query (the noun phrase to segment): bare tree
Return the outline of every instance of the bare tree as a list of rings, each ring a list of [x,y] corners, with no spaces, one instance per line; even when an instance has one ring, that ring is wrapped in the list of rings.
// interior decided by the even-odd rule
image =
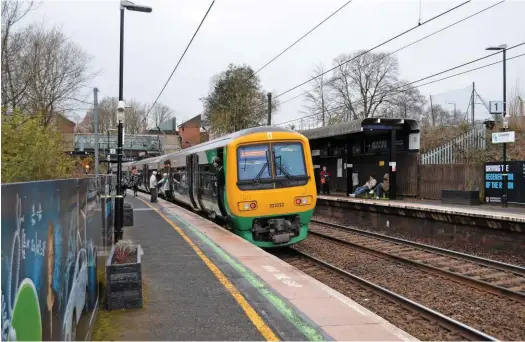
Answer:
[[[396,86],[397,90],[392,92],[392,94],[385,99],[385,105],[383,111],[386,117],[395,117],[421,119],[423,115],[424,107],[426,100],[424,96],[420,93],[419,89],[410,85],[404,81],[400,81]]]
[[[361,55],[364,51],[358,51],[351,55],[341,55],[334,60],[334,65],[341,65],[334,71],[330,86],[333,88],[335,101],[334,105],[343,107],[347,119],[354,119],[365,118],[374,116],[382,104],[392,95],[394,86],[397,84],[398,64],[397,58],[385,53],[368,53]],[[349,60],[350,62],[344,63]]]
[[[73,105],[81,89],[86,86],[86,82],[96,75],[88,72],[88,65],[90,58],[84,50],[69,40],[58,27],[47,30],[41,26],[32,25],[27,30],[27,43],[26,66],[31,78],[27,91],[28,109],[34,114],[39,114],[43,116],[43,122],[46,126],[54,113],[67,110]]]
[[[24,93],[30,81],[29,75],[24,72],[24,51],[26,35],[25,32],[15,31],[15,25],[33,9],[35,8],[33,1],[21,1],[3,0],[1,4],[1,84],[2,104],[3,110],[18,108],[23,98]]]
[[[127,102],[127,107],[125,113],[124,129],[127,134],[139,134],[144,133],[147,129],[145,121],[146,105],[132,99]],[[117,120],[116,115],[118,103],[118,98],[114,97],[104,97],[99,104],[99,116],[98,120],[99,132],[106,132],[110,129],[117,129]],[[78,128],[79,132],[88,133],[94,133],[94,125],[93,108],[85,114],[85,116]]]
[[[434,105],[428,108],[423,114],[422,122],[424,126],[441,126],[448,125],[452,124],[453,120],[453,116],[450,112],[445,109],[440,105]]]
[[[150,121],[150,127],[152,127],[156,129],[159,125],[168,120],[174,117],[174,111],[169,107],[168,106],[161,103],[158,103],[152,110],[149,117]]]
[[[525,98],[522,86],[521,85],[519,78],[516,78],[516,80],[515,84],[510,93],[509,99],[508,102],[508,107],[507,111],[510,116],[518,116],[520,113],[520,109],[522,105],[521,103]]]
[[[125,130],[127,134],[139,134],[143,133],[147,130],[147,126],[145,118],[147,107],[146,109],[146,105],[132,99],[126,105],[130,107],[126,109],[125,116],[126,114],[125,125]]]
[[[314,67],[312,76],[316,85],[312,90],[305,93],[305,113],[316,117],[318,122],[325,126],[325,124],[331,124],[335,117],[330,110],[333,100],[330,87],[328,83],[327,77],[324,73],[324,68],[322,64],[318,64]]]

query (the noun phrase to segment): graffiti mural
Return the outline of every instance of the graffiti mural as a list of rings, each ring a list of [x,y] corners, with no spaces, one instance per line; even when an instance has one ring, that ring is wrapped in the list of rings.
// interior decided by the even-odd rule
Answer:
[[[51,340],[72,340],[85,337],[97,305],[98,293],[97,268],[97,247],[102,243],[101,203],[94,179],[78,179],[20,183],[2,185],[2,208],[1,253],[2,267],[1,290],[2,320],[2,340],[30,340],[34,341]]]

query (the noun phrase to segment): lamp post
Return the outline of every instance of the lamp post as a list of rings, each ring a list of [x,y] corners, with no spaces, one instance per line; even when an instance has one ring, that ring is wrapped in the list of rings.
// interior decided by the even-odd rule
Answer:
[[[117,161],[117,195],[115,201],[115,234],[114,238],[117,243],[122,237],[122,233],[124,210],[124,200],[121,187],[122,169],[123,135],[123,125],[125,108],[125,104],[123,98],[123,73],[124,27],[124,13],[126,9],[132,11],[148,13],[152,12],[152,8],[144,6],[137,5],[130,1],[121,0],[120,5],[120,54],[119,77],[119,102],[117,110],[118,130]]]
[[[502,51],[503,59],[503,114],[502,112],[503,120],[503,131],[507,130],[506,115],[506,50],[507,46],[508,45],[504,44],[496,47],[489,47],[485,50],[494,51]],[[507,190],[508,178],[506,161],[507,157],[506,148],[506,143],[503,143],[503,161],[502,184],[502,193],[501,202],[503,207],[507,207]]]

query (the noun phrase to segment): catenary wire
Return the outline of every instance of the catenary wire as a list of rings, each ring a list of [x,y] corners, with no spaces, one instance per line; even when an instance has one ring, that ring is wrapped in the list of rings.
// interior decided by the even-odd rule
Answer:
[[[315,79],[320,77],[327,73],[332,71],[341,66],[348,63],[353,60],[360,57],[365,54],[374,50],[418,28],[426,24],[459,8],[463,6],[472,1],[473,0],[468,0],[464,2],[431,18],[391,38],[355,56],[350,59],[339,64],[334,67],[299,84],[275,96],[275,100],[276,99],[285,94],[291,91],[296,89],[301,86],[310,82]]]
[[[365,67],[372,64],[382,60],[387,57],[391,55],[407,48],[443,31],[460,23],[467,20],[488,10],[506,1],[507,0],[503,0],[499,2],[489,6],[479,11],[461,19],[451,24],[432,33],[414,41],[398,49],[380,57],[364,66]],[[300,97],[309,92],[315,89],[319,88],[319,86],[316,86],[311,89],[290,98],[280,103],[282,105],[295,99]],[[334,80],[327,82],[330,83],[336,80]],[[336,78],[340,79],[341,77]]]
[[[430,81],[416,86],[417,88],[438,82],[455,77],[485,68],[502,63],[502,61],[498,61],[491,63],[451,75],[435,80]],[[458,68],[472,63],[479,60],[478,58],[470,63],[466,63],[461,65],[433,75],[423,78],[401,86],[389,91],[382,95],[388,95],[401,92],[404,90],[396,90],[402,87],[427,79]],[[323,114],[323,111],[316,113],[312,114],[295,119],[287,121],[277,124],[278,125],[283,125],[298,121],[309,118],[318,116]],[[325,114],[343,108],[347,105],[341,105],[324,111]],[[525,53],[505,59],[508,61],[525,56]],[[359,100],[353,103],[355,104],[363,101],[364,100]],[[513,47],[516,47],[525,44],[523,43]],[[493,55],[493,54],[486,56],[489,57]]]
[[[167,80],[159,94],[143,119],[142,123],[144,123],[147,119],[150,113],[154,107],[174,74],[186,53],[193,41],[196,36],[209,13],[215,2],[215,0],[213,0],[211,4],[206,12],[199,25],[185,49],[178,62],[174,68],[171,74]]]
[[[353,1],[354,0],[349,0],[335,11],[305,34],[285,49],[260,68],[251,75],[247,80],[251,79],[253,77],[258,73],[269,65],[299,42],[327,21],[336,14]]]

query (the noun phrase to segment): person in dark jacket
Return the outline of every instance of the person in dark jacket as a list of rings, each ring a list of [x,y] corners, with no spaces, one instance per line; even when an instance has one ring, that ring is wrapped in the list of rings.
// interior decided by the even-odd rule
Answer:
[[[130,182],[133,190],[135,198],[137,195],[139,179],[139,176],[137,170],[135,166],[132,167],[132,172]]]
[[[323,170],[321,171],[320,176],[322,187],[323,194],[325,194],[329,195],[330,193],[330,187],[329,189],[330,179],[331,177],[329,172],[327,171],[327,167],[325,166],[323,166]]]

